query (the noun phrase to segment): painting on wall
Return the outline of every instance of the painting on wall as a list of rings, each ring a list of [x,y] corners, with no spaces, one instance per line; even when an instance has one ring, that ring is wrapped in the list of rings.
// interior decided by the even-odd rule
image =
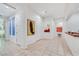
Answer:
[[[47,25],[44,30],[44,32],[50,32],[50,25],[47,24]]]
[[[56,27],[56,32],[62,32],[62,27]]]
[[[31,20],[32,19],[27,19],[27,34],[28,36],[36,34],[35,33],[35,21]]]
[[[16,35],[15,32],[16,34],[15,27],[15,17],[13,16],[9,18],[9,33],[11,36],[15,36]]]

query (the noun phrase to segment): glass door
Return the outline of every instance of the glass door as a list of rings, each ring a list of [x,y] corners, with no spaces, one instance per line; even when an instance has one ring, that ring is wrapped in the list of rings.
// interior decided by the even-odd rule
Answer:
[[[0,18],[0,48],[2,48],[4,43],[5,38],[5,34],[4,25],[4,19],[1,15]]]

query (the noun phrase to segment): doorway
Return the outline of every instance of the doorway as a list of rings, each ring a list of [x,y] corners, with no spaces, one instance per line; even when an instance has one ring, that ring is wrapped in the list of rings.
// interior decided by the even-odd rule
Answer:
[[[5,29],[4,26],[5,28],[4,17],[2,16],[0,16],[0,48],[3,48],[4,47],[5,35]]]

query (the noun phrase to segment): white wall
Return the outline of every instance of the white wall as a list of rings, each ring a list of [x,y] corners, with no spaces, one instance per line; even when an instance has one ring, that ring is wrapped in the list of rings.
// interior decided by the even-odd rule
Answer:
[[[26,26],[25,21],[27,19],[28,9],[23,9],[23,10],[19,8],[17,9],[16,10],[15,15],[13,16],[15,16],[16,30],[16,36],[13,36],[13,37],[9,35],[9,27],[8,20],[7,18],[6,25],[6,38],[11,41],[17,44],[21,47],[23,48],[27,46],[25,46],[26,40],[26,36],[27,38],[25,27],[26,27],[25,24]]]
[[[56,29],[55,24],[53,17],[47,17],[43,20],[42,25],[43,26],[42,33],[42,38],[52,39],[56,34],[56,30],[54,29]],[[48,23],[50,26],[50,32],[44,32],[44,30],[47,25]]]
[[[25,28],[25,18],[24,14],[20,13],[17,13],[15,17],[16,17],[16,43],[20,45],[21,47],[25,47],[26,37],[27,37],[25,33],[26,33]]]
[[[9,39],[17,44],[20,46],[24,48],[24,47],[27,47],[27,45],[35,43],[37,41],[44,38],[49,38],[49,39],[52,39],[54,35],[55,36],[55,24],[52,18],[50,17],[45,18],[44,22],[43,19],[39,15],[33,12],[31,10],[27,9],[27,10],[17,10],[15,15],[15,20],[16,20],[16,36],[15,37],[10,37],[10,36],[8,36],[8,39]],[[31,19],[35,21],[35,35],[32,35],[32,36],[27,36],[27,19]],[[50,30],[52,31],[48,33],[46,33],[44,32],[44,26],[45,26],[45,24],[49,23],[50,24]],[[7,35],[9,35],[9,33],[7,32]],[[7,24],[7,26],[9,25]],[[8,29],[8,27],[7,28]],[[50,20],[50,21],[49,21]],[[8,31],[8,30],[7,30]]]
[[[42,21],[41,17],[37,14],[33,12],[30,10],[28,19],[33,19],[31,20],[35,21],[35,34],[31,36],[27,36],[26,40],[26,44],[32,44],[38,40],[40,40],[42,37]],[[26,29],[27,32],[27,27]],[[27,24],[25,25],[27,26]],[[27,22],[27,19],[26,20]],[[26,34],[27,34],[27,33],[26,32]]]
[[[64,22],[64,32],[73,31],[74,32],[78,32],[79,28],[79,14],[75,14],[71,16],[69,20],[68,18],[68,22],[66,19]],[[67,43],[67,44],[69,47],[73,55],[79,55],[78,49],[79,51],[79,45],[78,47],[79,43],[79,38],[78,37],[74,37],[66,34],[64,34],[64,38]]]
[[[41,24],[41,20],[40,16],[39,16],[35,13],[33,13],[30,9],[30,12],[28,8],[24,9],[16,9],[15,19],[16,23],[16,36],[14,37],[9,36],[8,27],[7,28],[8,24],[8,21],[6,21],[6,29],[7,33],[6,36],[7,34],[7,39],[8,39],[13,42],[14,42],[20,46],[20,47],[25,48],[28,46],[26,45],[32,44],[38,40],[41,39],[41,32],[42,28],[41,30],[42,25]],[[29,36],[27,36],[27,19],[31,19],[35,21],[35,35]]]
[[[16,37],[10,37],[9,35],[8,38],[9,39],[14,42],[20,46],[24,48],[27,47],[27,45],[35,43],[37,41],[44,38],[52,39],[56,35],[56,27],[55,27],[55,23],[53,17],[47,17],[44,19],[41,18],[41,16],[38,15],[38,14],[33,11],[33,10],[31,10],[26,6],[22,8],[18,8],[18,9],[16,9],[15,20],[16,20]],[[32,35],[32,36],[27,36],[27,19],[31,19],[35,21],[35,35]],[[44,32],[44,27],[48,23],[50,24],[50,32],[49,33],[46,33]],[[6,25],[7,28],[8,29],[7,25],[8,26],[8,24]],[[7,35],[8,35],[8,32]],[[8,30],[7,31],[8,31]]]
[[[65,29],[65,33],[66,32],[68,31],[79,32],[79,14],[75,14],[71,16],[69,20],[68,18],[68,21],[65,21],[65,27],[64,25]]]
[[[66,42],[67,42],[68,47],[69,47],[73,55],[78,56],[79,54],[79,45],[78,47],[79,43],[79,38],[77,37],[75,37],[65,34],[65,38],[64,36]]]

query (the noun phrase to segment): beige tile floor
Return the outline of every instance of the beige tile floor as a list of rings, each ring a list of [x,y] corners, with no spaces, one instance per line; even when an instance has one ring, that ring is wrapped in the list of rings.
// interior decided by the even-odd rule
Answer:
[[[0,48],[0,55],[3,56],[64,56],[68,55],[69,56],[73,55],[71,51],[67,45],[64,39],[65,38],[59,37],[55,37],[52,39],[42,39],[38,41],[33,44],[29,45],[27,49],[22,49],[18,46],[12,42],[8,41],[5,41],[4,48]]]

